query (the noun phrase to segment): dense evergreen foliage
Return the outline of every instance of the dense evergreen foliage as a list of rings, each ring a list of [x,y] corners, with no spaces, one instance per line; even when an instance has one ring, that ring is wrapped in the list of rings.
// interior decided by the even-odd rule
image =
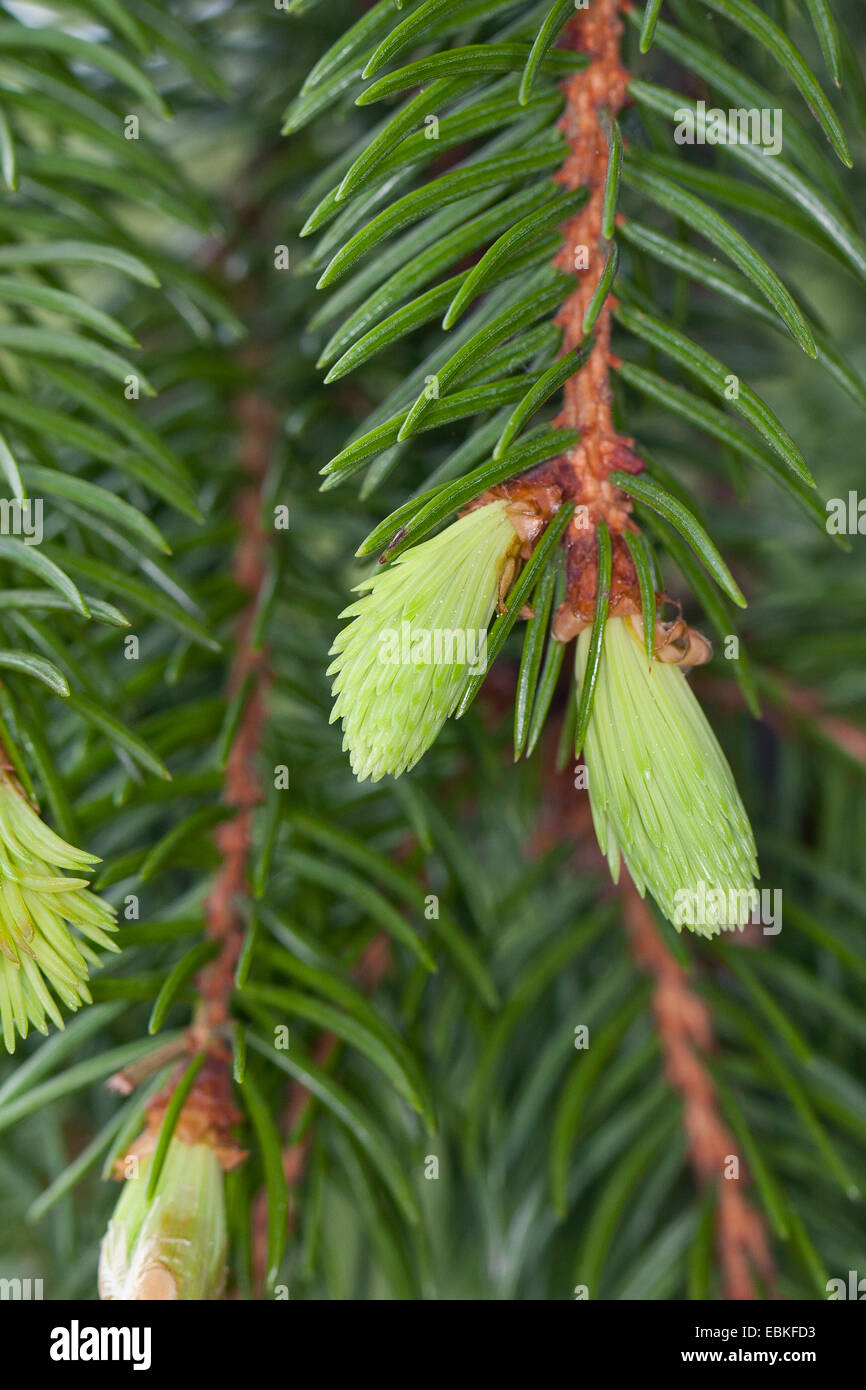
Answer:
[[[827,503],[859,488],[866,368],[858,319],[866,278],[866,243],[858,232],[866,93],[857,58],[857,5],[839,0],[668,0],[626,10],[601,151],[605,272],[578,323],[564,232],[589,206],[570,169],[569,84],[594,62],[569,42],[584,18],[569,0],[439,0],[275,6],[79,0],[46,9],[7,5],[0,25],[0,466],[5,497],[44,499],[42,544],[0,537],[0,735],[16,778],[59,836],[102,859],[91,886],[117,908],[119,954],[100,954],[90,973],[93,1003],[0,1061],[0,1278],[43,1278],[46,1298],[95,1298],[100,1242],[118,1195],[109,1171],[144,1126],[146,1106],[182,1065],[194,1089],[203,1051],[225,1060],[247,1161],[227,1164],[229,1284],[245,1298],[574,1298],[826,1297],[827,1282],[857,1268],[864,1241],[866,801],[863,536],[830,534]],[[356,782],[331,715],[329,651],[350,592],[383,549],[426,537],[486,490],[555,468],[580,437],[560,405],[608,329],[618,481],[643,538],[613,551],[645,593],[663,589],[716,650],[690,678],[730,762],[756,836],[762,889],[782,895],[779,933],[678,934],[652,902],[609,880],[574,761],[575,730],[585,718],[570,648],[547,631],[571,583],[552,523],[490,634],[491,667],[417,767],[398,781]],[[674,141],[678,114],[699,104],[782,111],[783,151]],[[143,1083],[119,1097],[117,1074]]]

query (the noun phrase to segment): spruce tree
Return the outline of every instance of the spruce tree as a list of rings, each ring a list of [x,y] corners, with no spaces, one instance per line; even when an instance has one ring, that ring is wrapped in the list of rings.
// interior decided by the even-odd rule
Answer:
[[[40,1279],[50,1299],[826,1299],[863,1259],[865,764],[860,442],[866,385],[856,314],[866,277],[858,158],[866,124],[856,5],[845,0],[554,0],[389,0],[196,6],[180,0],[66,0],[0,19],[0,744],[0,1279]]]

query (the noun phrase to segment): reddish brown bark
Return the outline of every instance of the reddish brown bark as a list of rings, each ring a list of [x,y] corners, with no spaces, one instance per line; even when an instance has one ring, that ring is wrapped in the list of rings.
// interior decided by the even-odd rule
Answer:
[[[758,1297],[753,1273],[757,1270],[766,1287],[771,1286],[774,1272],[763,1219],[743,1196],[744,1168],[736,1139],[720,1117],[716,1089],[701,1055],[714,1051],[712,1023],[708,1007],[690,987],[687,974],[669,950],[646,905],[625,873],[619,889],[632,952],[640,968],[654,979],[653,1008],[664,1055],[666,1075],[683,1099],[683,1119],[692,1165],[700,1182],[716,1188],[716,1235],[725,1299],[750,1300]],[[727,1170],[732,1155],[740,1158],[738,1177],[731,1176]]]
[[[580,440],[556,469],[566,496],[579,504],[566,536],[568,594],[554,622],[554,635],[566,641],[593,619],[596,585],[596,524],[602,520],[610,527],[613,550],[610,614],[614,616],[639,610],[635,573],[621,534],[628,524],[631,506],[627,496],[609,483],[608,475],[616,469],[636,473],[644,466],[632,451],[633,441],[616,432],[611,413],[612,393],[609,380],[612,302],[609,295],[596,320],[593,347],[584,366],[565,383],[562,410],[554,424],[580,430]],[[559,265],[577,276],[577,285],[557,317],[563,329],[563,352],[579,346],[583,337],[583,319],[603,272],[609,250],[602,240],[602,213],[609,154],[604,112],[613,120],[625,102],[628,76],[620,61],[621,26],[618,0],[593,0],[586,9],[578,11],[565,30],[563,45],[589,55],[590,64],[565,82],[566,106],[561,125],[571,151],[557,178],[568,189],[586,188],[590,196],[567,225]],[[589,257],[585,270],[580,268],[584,257]]]
[[[778,694],[772,696],[774,704],[764,710],[764,718],[784,731],[803,722],[813,726],[820,738],[828,742],[853,763],[866,768],[866,729],[838,715],[827,711],[823,697],[813,690],[793,685],[782,674],[774,673]],[[721,705],[736,709],[741,708],[742,700],[734,681],[715,678],[702,680],[701,689],[711,699]]]
[[[235,1142],[233,1131],[243,1118],[233,1103],[228,1069],[221,1058],[207,1057],[174,1127],[174,1137],[189,1145],[208,1144],[214,1149],[223,1169],[228,1171],[240,1165],[248,1155]],[[188,1057],[148,1106],[144,1130],[126,1152],[115,1160],[114,1177],[121,1179],[125,1177],[125,1159],[131,1155],[144,1156],[155,1151],[168,1105],[188,1063]]]
[[[577,506],[565,537],[567,596],[554,619],[553,631],[557,640],[568,641],[593,620],[597,583],[596,525],[603,520],[610,529],[612,544],[611,617],[640,612],[640,597],[634,568],[622,534],[630,526],[631,499],[608,481],[611,471],[640,472],[644,465],[632,449],[633,441],[617,432],[612,419],[612,393],[609,379],[612,299],[608,296],[595,322],[593,346],[584,365],[565,383],[562,409],[554,424],[580,431],[580,440],[568,453],[514,481],[495,487],[480,502],[495,494],[535,504],[547,520],[561,502],[572,500]],[[564,303],[557,320],[563,331],[563,353],[581,345],[584,317],[605,267],[609,249],[602,239],[602,217],[609,152],[604,115],[614,118],[625,102],[628,76],[620,61],[620,0],[592,0],[588,7],[577,12],[565,28],[561,46],[587,54],[589,65],[568,78],[564,85],[566,104],[560,125],[571,150],[556,180],[569,190],[587,189],[589,198],[564,228],[564,243],[557,265],[576,276],[576,287]]]
[[[267,575],[266,556],[273,537],[264,528],[262,517],[262,486],[277,425],[271,405],[252,393],[239,399],[236,409],[242,432],[240,465],[249,482],[238,500],[240,535],[235,554],[234,572],[238,583],[250,597],[238,621],[233,660],[228,683],[229,698],[241,688],[251,674],[256,679],[227,760],[223,799],[237,814],[219,827],[214,836],[224,859],[206,904],[208,936],[219,943],[219,954],[202,970],[197,983],[201,1003],[192,1031],[199,1046],[212,1046],[216,1035],[228,1019],[234,973],[246,928],[239,904],[246,893],[254,811],[263,797],[256,763],[265,719],[265,698],[270,677],[266,650],[253,646],[252,633],[258,602]]]
[[[352,977],[367,994],[373,994],[388,973],[392,962],[391,942],[385,932],[379,932],[369,942],[359,957],[352,971]],[[283,1167],[290,1192],[288,1226],[291,1231],[295,1223],[295,1190],[303,1180],[313,1138],[309,1131],[298,1142],[288,1142],[283,1152]],[[267,1195],[261,1191],[255,1199],[252,1222],[254,1280],[258,1287],[263,1286],[267,1264]],[[295,1126],[311,1099],[310,1091],[302,1082],[294,1081],[289,1086],[282,1126],[283,1131],[290,1139]],[[326,1068],[338,1045],[338,1039],[333,1033],[323,1032],[318,1036],[312,1049],[312,1058],[318,1067]]]
[[[234,575],[249,598],[238,620],[227,690],[229,699],[253,675],[255,681],[227,759],[223,799],[236,813],[216,830],[215,838],[223,859],[206,904],[207,936],[218,943],[218,952],[196,979],[199,1005],[185,1040],[166,1049],[169,1058],[183,1053],[181,1065],[148,1107],[145,1129],[130,1152],[147,1153],[154,1147],[168,1103],[193,1053],[204,1050],[208,1055],[183,1106],[174,1134],[186,1143],[211,1143],[225,1168],[237,1166],[246,1156],[233,1139],[233,1130],[242,1117],[232,1102],[228,1047],[222,1033],[229,1017],[235,970],[246,928],[240,904],[247,891],[253,812],[263,797],[256,764],[265,717],[265,696],[269,680],[267,653],[254,645],[252,634],[258,601],[267,575],[266,558],[271,538],[262,521],[262,486],[278,424],[270,405],[254,394],[241,396],[235,406],[241,429],[240,467],[248,481],[237,502],[240,533],[235,552]],[[109,1086],[125,1094],[153,1072],[165,1055],[161,1052],[109,1080]]]
[[[748,1202],[743,1190],[749,1180],[741,1158],[739,1179],[725,1177],[728,1155],[740,1157],[738,1143],[721,1118],[718,1096],[704,1058],[715,1051],[711,1011],[692,987],[688,974],[672,955],[645,902],[639,897],[624,867],[619,885],[602,889],[602,893],[620,898],[631,950],[636,963],[653,981],[653,1012],[668,1081],[682,1095],[684,1125],[691,1164],[699,1182],[717,1189],[715,1221],[717,1246],[725,1298],[737,1300],[757,1298],[753,1271],[758,1271],[766,1289],[772,1288],[773,1265],[763,1218]],[[552,756],[559,737],[556,729],[546,743],[543,781],[545,792],[536,832],[530,846],[531,854],[540,855],[566,840],[574,844],[575,867],[579,873],[604,871],[604,859],[597,846],[588,797],[575,795],[572,771],[556,772]],[[744,945],[748,943],[748,933],[733,939]]]

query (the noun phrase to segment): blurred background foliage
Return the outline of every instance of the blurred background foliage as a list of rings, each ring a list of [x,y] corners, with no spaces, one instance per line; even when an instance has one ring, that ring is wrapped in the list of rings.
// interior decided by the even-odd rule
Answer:
[[[94,975],[94,1003],[49,1040],[31,1038],[0,1065],[0,1277],[42,1277],[46,1298],[94,1298],[98,1245],[117,1192],[100,1174],[136,1123],[137,1096],[121,1101],[103,1081],[187,1024],[195,988],[183,980],[154,1038],[147,1021],[171,968],[202,940],[225,760],[242,701],[226,697],[244,594],[233,575],[243,449],[266,448],[263,516],[288,503],[291,529],[274,534],[255,623],[272,671],[260,757],[264,785],[286,765],[291,790],[268,795],[257,817],[244,984],[235,997],[248,1055],[235,1066],[262,1102],[243,1125],[251,1159],[229,1182],[233,1288],[242,1297],[342,1298],[563,1299],[585,1284],[594,1298],[657,1299],[721,1297],[725,1217],[717,1186],[696,1180],[682,1087],[670,1078],[667,1024],[596,849],[571,766],[554,769],[565,682],[535,756],[513,765],[512,713],[521,642],[514,632],[473,708],[400,783],[357,786],[328,717],[327,651],[349,588],[364,570],[352,557],[362,538],[470,436],[462,423],[420,438],[374,487],[318,491],[319,470],[438,342],[425,328],[346,381],[323,387],[315,362],[329,330],[306,327],[318,304],[301,224],[333,180],[322,172],[372,126],[370,113],[333,103],[287,139],[280,123],[310,67],[360,13],[357,4],[148,3],[87,0],[65,6],[6,5],[0,24],[0,104],[6,185],[0,206],[0,275],[73,296],[114,323],[87,322],[75,304],[0,296],[0,429],[30,491],[47,499],[47,556],[97,601],[86,620],[49,580],[22,572],[20,555],[3,554],[2,645],[49,663],[72,693],[64,697],[32,667],[3,673],[2,727],[52,824],[104,859],[99,882],[121,911],[135,894],[139,918],[121,921],[123,952]],[[825,1298],[826,1280],[862,1267],[864,1242],[866,800],[866,574],[858,535],[846,553],[738,456],[620,384],[622,424],[703,516],[750,602],[737,629],[750,656],[764,717],[751,717],[721,651],[693,680],[731,762],[756,829],[763,885],[784,893],[781,935],[706,943],[648,919],[713,1023],[701,1064],[749,1177],[738,1185],[766,1231],[776,1273],[753,1271],[756,1295]],[[625,261],[644,299],[750,381],[798,441],[824,500],[861,487],[863,408],[785,336],[637,252]],[[827,330],[851,373],[866,380],[861,285],[821,248],[732,206],[722,208]],[[841,97],[828,81],[806,4],[764,1],[760,8],[788,29],[842,112],[855,166],[843,171],[816,129],[812,139],[855,210],[863,207],[865,89],[847,58]],[[699,3],[671,0],[661,18],[693,34],[809,119],[779,66],[747,36]],[[714,88],[655,47],[643,58],[628,34],[634,73],[711,100]],[[664,558],[665,585],[697,626],[709,626],[690,579]],[[687,230],[627,192],[622,207],[691,242]],[[731,174],[725,150],[671,150],[697,167]],[[105,498],[52,492],[51,472],[96,484]],[[863,56],[859,6],[835,0],[833,10]],[[156,394],[125,400],[128,357]],[[23,26],[29,35],[66,34],[88,50],[14,40]],[[550,5],[513,5],[512,14],[534,33]],[[283,1053],[261,1040],[284,1023],[292,1042]],[[643,141],[631,109],[621,122],[628,145]],[[2,336],[14,324],[39,327],[43,339]],[[123,119],[138,114],[140,140],[123,142]],[[589,1051],[574,1048],[579,1026],[590,1028]],[[127,634],[139,637],[138,660],[124,655]],[[70,241],[97,249],[62,259]]]

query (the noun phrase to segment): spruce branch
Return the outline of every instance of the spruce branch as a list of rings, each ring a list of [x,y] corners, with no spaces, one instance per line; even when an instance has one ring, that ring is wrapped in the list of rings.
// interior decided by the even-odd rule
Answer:
[[[290,1235],[297,1229],[297,1205],[315,1140],[312,1116],[315,1100],[308,1086],[296,1078],[289,1083],[280,1129],[286,1141],[282,1151],[282,1166],[288,1190],[287,1229]],[[393,965],[393,955],[389,939],[385,933],[379,933],[369,941],[350,972],[350,978],[358,983],[366,995],[373,995]],[[259,1191],[253,1209],[253,1277],[256,1288],[264,1289],[267,1283],[269,1202],[266,1191]],[[312,1060],[318,1069],[329,1070],[336,1063],[340,1049],[340,1039],[333,1033],[325,1031],[316,1038],[311,1051]]]
[[[740,1145],[721,1118],[716,1090],[701,1056],[714,1050],[711,1014],[705,1002],[690,988],[687,973],[668,949],[648,907],[626,879],[620,889],[624,919],[632,952],[639,967],[653,979],[653,1011],[662,1046],[666,1077],[683,1098],[683,1124],[696,1177],[714,1193],[714,1218],[726,1299],[747,1300],[757,1297],[752,1267],[761,1275],[763,1296],[772,1296],[774,1274],[765,1223],[743,1195],[740,1184],[742,1161],[738,1155]],[[735,1180],[731,1180],[730,1165],[733,1158],[738,1164]]]
[[[566,106],[560,123],[568,141],[569,154],[556,179],[570,189],[588,189],[588,200],[564,229],[564,244],[556,261],[578,281],[559,312],[564,351],[577,350],[584,342],[588,312],[593,310],[593,343],[585,364],[565,381],[562,409],[554,424],[579,431],[579,441],[549,475],[578,506],[566,537],[568,591],[554,617],[552,635],[566,643],[592,621],[596,596],[595,529],[601,521],[611,530],[612,558],[609,611],[612,616],[642,611],[637,578],[624,537],[631,510],[630,499],[608,480],[614,470],[637,473],[645,466],[632,450],[634,441],[619,434],[612,423],[610,374],[612,314],[611,285],[604,279],[611,254],[622,147],[616,119],[627,98],[628,75],[620,59],[621,28],[618,0],[602,0],[573,15],[564,32],[563,43],[587,55],[588,65],[565,81]],[[599,301],[599,287],[608,291]]]
[[[265,485],[277,423],[272,405],[260,396],[250,393],[241,396],[235,407],[240,427],[240,470],[247,483],[236,501],[240,530],[234,558],[234,575],[248,599],[237,620],[227,686],[227,700],[243,701],[239,721],[225,760],[225,785],[221,799],[232,809],[233,817],[219,826],[214,835],[223,861],[206,903],[207,938],[218,943],[218,955],[203,970],[196,987],[201,1001],[191,1031],[196,1046],[209,1046],[228,1022],[235,972],[248,926],[242,901],[249,898],[250,856],[253,843],[253,815],[264,797],[258,760],[266,715],[266,699],[270,678],[267,651],[256,633],[256,623],[270,574],[268,558],[274,532],[264,526]]]
[[[46,1273],[46,1295],[92,1298],[104,1234],[103,1290],[138,1297],[445,1298],[562,1299],[586,1276],[592,1298],[827,1297],[833,1276],[856,1267],[864,1241],[862,947],[863,587],[855,534],[828,536],[826,490],[849,525],[865,400],[852,307],[866,264],[848,161],[864,98],[838,0],[834,33],[774,4],[719,0],[710,21],[688,0],[636,6],[437,1],[344,14],[313,0],[269,16],[242,0],[230,20],[140,0],[133,17],[103,9],[94,39],[61,17],[2,26],[0,174],[19,189],[0,209],[0,468],[10,494],[46,497],[45,546],[0,545],[0,732],[20,786],[67,843],[101,854],[93,888],[118,909],[120,953],[93,952],[90,1005],[0,1059],[0,1264]],[[505,505],[516,540],[483,583],[489,672],[458,672],[456,718],[438,718],[436,668],[403,664],[379,704],[373,665],[349,723],[408,747],[421,730],[440,734],[401,781],[356,781],[341,751],[325,674],[337,616],[371,559],[380,595],[416,599],[435,630],[445,578],[457,603],[477,594],[482,556],[456,566],[452,543]],[[730,816],[740,869],[752,846],[753,824],[768,900],[785,897],[779,936],[675,934],[622,878],[614,889],[596,844],[639,865],[659,902],[683,886],[676,838],[714,864]],[[784,146],[770,159],[741,141],[693,149],[673,136],[681,110],[704,138],[713,107],[784,108]],[[269,531],[265,451],[292,495],[292,534]],[[261,794],[275,764],[291,767],[291,793]],[[714,736],[698,726],[691,686],[713,710]],[[701,756],[683,760],[684,727],[701,729]],[[634,827],[655,827],[662,850],[647,851]],[[628,800],[601,794],[618,768]],[[741,1182],[722,1176],[727,1154],[741,1158]],[[363,610],[368,637],[382,626],[375,604]],[[141,138],[120,132],[134,102]],[[677,719],[657,724],[675,687]],[[237,351],[240,318],[256,347]],[[131,366],[142,400],[122,394]]]

